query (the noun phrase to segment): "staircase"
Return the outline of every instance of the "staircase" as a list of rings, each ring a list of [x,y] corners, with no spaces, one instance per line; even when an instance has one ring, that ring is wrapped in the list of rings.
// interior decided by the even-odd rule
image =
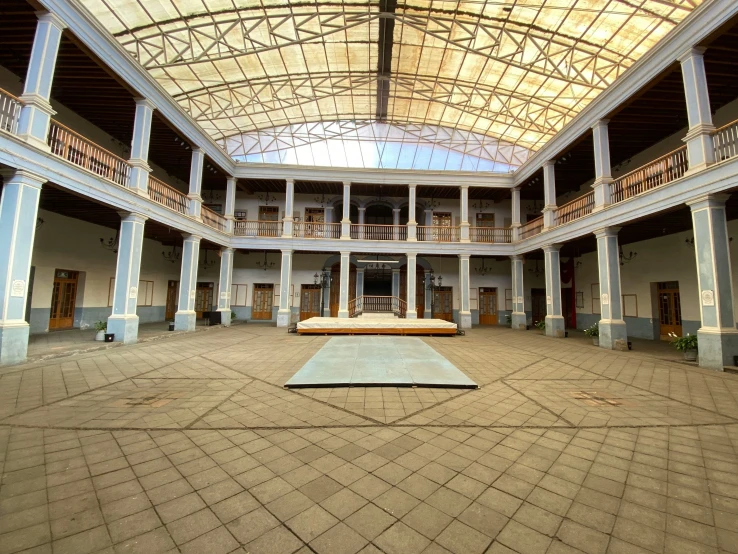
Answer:
[[[404,318],[406,314],[406,302],[401,298],[394,296],[369,296],[363,295],[356,298],[349,303],[349,311],[350,317],[381,318]]]

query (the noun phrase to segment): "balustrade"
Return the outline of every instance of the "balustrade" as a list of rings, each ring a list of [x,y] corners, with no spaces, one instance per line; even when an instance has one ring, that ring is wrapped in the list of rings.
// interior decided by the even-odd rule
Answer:
[[[19,99],[2,89],[0,89],[0,129],[12,133],[16,133],[17,129],[17,125],[22,103]]]
[[[634,196],[663,185],[682,177],[688,168],[687,149],[685,145],[653,161],[618,178],[610,184],[611,203],[615,204]]]
[[[539,217],[524,224],[520,227],[520,239],[528,238],[536,235],[542,232],[543,228],[543,217]]]
[[[267,221],[259,220],[255,221],[243,220],[235,220],[234,225],[234,234],[238,236],[253,237],[279,237],[282,235],[283,221]]]
[[[718,162],[731,158],[738,155],[738,120],[726,125],[714,131],[713,138],[715,153],[715,159]]]
[[[317,238],[336,239],[340,238],[341,230],[341,223],[323,223],[301,222],[297,222],[293,224],[293,236],[300,238]]]
[[[591,213],[592,213],[595,203],[594,191],[591,191],[582,196],[558,207],[556,212],[555,223],[556,226],[568,223]]]
[[[407,240],[407,227],[404,225],[387,225],[365,224],[351,224],[351,239],[381,240]]]
[[[480,227],[470,227],[470,238],[471,242],[490,243],[510,243],[512,239],[512,228]]]
[[[421,241],[440,242],[459,242],[459,227],[445,226],[417,226],[417,240]]]
[[[209,226],[217,230],[225,232],[227,229],[227,221],[225,217],[202,205],[201,210],[201,218],[204,223]]]
[[[185,216],[188,212],[189,200],[187,195],[177,190],[158,179],[149,175],[147,190],[150,199]]]

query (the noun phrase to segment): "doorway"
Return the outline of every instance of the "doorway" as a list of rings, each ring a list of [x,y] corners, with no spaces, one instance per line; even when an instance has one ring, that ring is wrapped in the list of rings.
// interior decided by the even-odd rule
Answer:
[[[170,320],[174,318],[176,312],[177,306],[177,297],[179,281],[169,280],[168,283],[165,311],[165,319]]]
[[[198,319],[204,317],[204,312],[211,312],[213,304],[214,284],[211,282],[208,283],[204,282],[198,282],[196,287],[195,306],[196,316]]]
[[[252,309],[252,319],[257,320],[272,320],[273,316],[273,306],[274,284],[254,284],[253,302]]]
[[[74,314],[76,303],[76,297],[79,273],[75,271],[56,269],[55,273],[52,296],[49,325],[49,329],[68,329],[73,327],[74,323]]]
[[[534,324],[541,321],[545,321],[546,313],[546,293],[545,289],[535,289],[531,289],[531,301],[532,323]]]
[[[479,288],[479,323],[482,325],[498,325],[497,300],[497,288]]]
[[[320,285],[303,284],[301,287],[300,314],[300,321],[302,321],[314,317],[320,317],[321,295],[322,290]]]
[[[433,292],[433,297],[432,318],[453,322],[453,287],[436,287]]]
[[[657,283],[660,327],[659,335],[661,340],[670,340],[669,333],[673,333],[678,336],[682,336],[682,325],[679,286],[677,281]]]

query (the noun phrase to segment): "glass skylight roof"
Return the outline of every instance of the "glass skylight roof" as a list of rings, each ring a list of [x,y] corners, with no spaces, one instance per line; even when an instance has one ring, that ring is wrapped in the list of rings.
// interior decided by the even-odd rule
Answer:
[[[305,127],[304,123],[323,123],[320,128],[354,122],[359,128],[373,122],[415,133],[419,145],[429,133],[412,129],[447,129],[442,133],[464,132],[466,137],[488,137],[505,148],[493,148],[478,156],[506,168],[518,166],[528,155],[519,152],[537,150],[613,81],[687,16],[702,0],[549,0],[451,1],[413,0],[398,5],[396,0],[345,1],[233,0],[80,0],[199,124],[236,157],[274,159],[274,152],[301,149],[306,132],[315,146],[316,127]],[[287,140],[289,147],[256,152],[252,143],[270,135],[284,137],[293,130],[298,134]],[[467,147],[461,156],[476,156]],[[447,150],[459,153],[456,145]]]

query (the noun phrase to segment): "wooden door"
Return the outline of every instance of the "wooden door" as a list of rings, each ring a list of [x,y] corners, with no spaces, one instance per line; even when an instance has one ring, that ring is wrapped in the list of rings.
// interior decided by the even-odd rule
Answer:
[[[453,321],[453,291],[452,287],[436,287],[434,291],[433,314],[433,318],[449,321]]]
[[[314,317],[320,317],[321,293],[320,285],[302,285],[301,288],[300,313],[300,321],[302,321]]]
[[[416,311],[418,320],[424,318],[425,289],[425,277],[423,267],[416,267]],[[407,265],[403,265],[400,269],[400,298],[407,302]]]
[[[479,323],[482,325],[498,325],[497,300],[497,292],[496,288],[479,288]]]
[[[304,237],[322,237],[325,227],[325,208],[305,208],[304,223]]]
[[[680,297],[678,282],[662,282],[657,284],[659,309],[660,333],[661,340],[670,340],[669,333],[673,333],[678,336],[682,336],[682,327]]]
[[[545,321],[546,311],[546,296],[545,289],[531,289],[531,303],[532,321],[534,324],[540,321]]]
[[[452,227],[452,214],[449,212],[433,212],[432,220],[433,226],[433,240],[447,242],[451,240]]]
[[[196,318],[203,318],[203,313],[212,311],[213,307],[214,284],[212,283],[198,282],[196,288],[195,304]]]
[[[276,206],[259,206],[259,213],[258,217],[259,223],[259,227],[258,236],[279,236],[279,208]]]
[[[177,281],[169,280],[168,283],[165,312],[165,319],[169,320],[174,318],[176,312],[178,299],[177,300],[178,286],[179,282]]]
[[[72,328],[74,323],[74,314],[76,302],[76,296],[78,280],[78,272],[66,270],[56,270],[53,286],[52,298],[50,314],[49,329],[65,329]]]
[[[332,266],[331,274],[330,295],[330,317],[337,317],[338,315],[340,300],[340,263],[337,263]],[[349,274],[349,301],[355,299],[356,295],[356,266],[351,263]]]
[[[252,307],[252,319],[257,320],[272,320],[273,316],[272,312],[273,304],[274,284],[254,284],[254,289]]]

